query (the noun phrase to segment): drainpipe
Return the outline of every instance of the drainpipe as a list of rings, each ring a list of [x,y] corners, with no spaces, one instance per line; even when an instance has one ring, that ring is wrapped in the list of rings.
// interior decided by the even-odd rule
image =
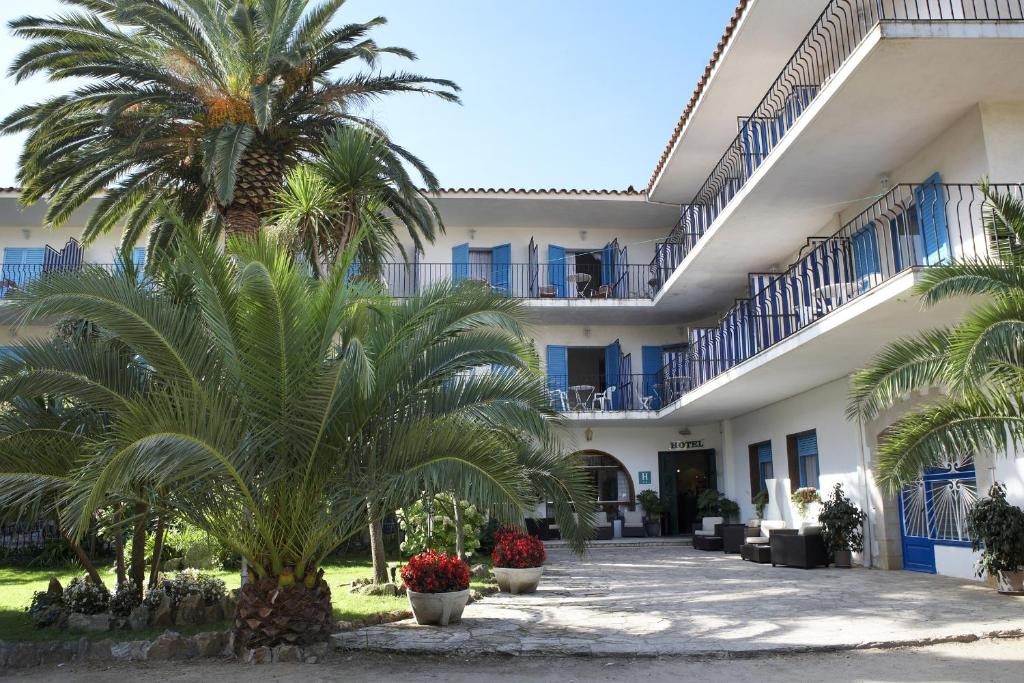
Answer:
[[[869,568],[873,568],[873,512],[877,512],[871,500],[868,482],[868,465],[866,457],[866,437],[864,424],[862,419],[858,418],[858,442],[861,477],[861,483],[863,494],[863,501],[868,513],[864,523],[864,565]]]

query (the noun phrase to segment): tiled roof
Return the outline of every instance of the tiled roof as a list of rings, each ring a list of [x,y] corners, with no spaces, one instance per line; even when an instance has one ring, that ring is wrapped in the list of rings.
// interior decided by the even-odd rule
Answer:
[[[649,182],[647,190],[651,191],[656,180],[661,172],[687,121],[708,82],[713,71],[730,40],[742,16],[751,0],[739,0],[731,18],[698,83],[673,131],[669,141],[656,166]]]
[[[0,187],[0,193],[20,193],[21,188],[13,186],[9,187]]]
[[[453,194],[460,193],[483,194],[515,194],[538,195],[595,195],[618,196],[643,196],[645,192],[636,190],[632,185],[624,190],[600,189],[552,188],[441,188],[437,194]]]

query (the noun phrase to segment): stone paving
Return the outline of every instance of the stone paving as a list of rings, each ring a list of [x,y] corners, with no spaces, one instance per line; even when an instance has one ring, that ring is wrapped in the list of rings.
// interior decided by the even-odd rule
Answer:
[[[337,648],[401,652],[423,652],[474,655],[494,653],[591,655],[595,656],[738,655],[765,652],[807,651],[915,644],[990,636],[1024,636],[1024,599],[999,595],[986,584],[901,571],[776,568],[742,561],[738,556],[674,546],[593,549],[586,559],[575,559],[562,549],[552,550],[539,591],[532,595],[495,595],[466,607],[462,623],[443,628],[417,626],[412,619],[333,635]]]

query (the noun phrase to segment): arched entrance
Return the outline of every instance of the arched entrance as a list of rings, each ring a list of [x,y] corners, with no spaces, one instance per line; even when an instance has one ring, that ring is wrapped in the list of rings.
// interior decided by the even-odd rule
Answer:
[[[627,468],[614,456],[607,452],[591,449],[576,452],[581,460],[581,466],[590,475],[597,493],[597,501],[604,513],[604,517],[597,520],[599,525],[608,524],[603,533],[599,530],[599,538],[603,536],[610,537],[611,525],[615,519],[625,520],[625,512],[634,509],[636,503],[634,482]]]

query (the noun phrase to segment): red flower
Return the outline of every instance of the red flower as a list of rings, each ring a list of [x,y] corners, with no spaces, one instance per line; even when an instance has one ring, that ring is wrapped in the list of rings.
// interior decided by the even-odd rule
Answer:
[[[414,592],[431,593],[453,592],[468,589],[470,581],[469,566],[465,561],[445,553],[429,550],[411,558],[401,571],[401,576],[406,587]]]
[[[529,568],[540,567],[546,559],[546,554],[543,542],[536,538],[515,530],[511,530],[501,535],[491,556],[493,562],[496,567],[509,568]],[[495,536],[497,540],[497,532]]]

